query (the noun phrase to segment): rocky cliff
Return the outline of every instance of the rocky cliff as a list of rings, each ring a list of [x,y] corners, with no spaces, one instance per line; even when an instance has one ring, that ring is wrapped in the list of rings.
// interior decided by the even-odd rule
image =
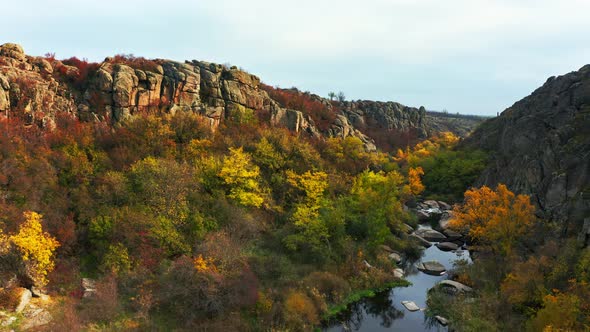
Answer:
[[[552,77],[541,87],[503,112],[499,117],[491,119],[482,124],[463,144],[467,147],[478,147],[490,151],[494,159],[481,176],[479,184],[495,185],[503,182],[516,192],[530,194],[541,212],[546,217],[565,222],[564,231],[578,231],[581,227],[584,217],[590,216],[590,65],[586,65],[579,70],[559,77]]]
[[[358,101],[354,102],[333,102],[308,93],[304,97],[323,105],[326,112],[333,113],[327,125],[321,126],[308,109],[289,108],[270,97],[259,78],[236,68],[195,60],[182,63],[160,59],[150,60],[128,56],[108,57],[100,64],[90,63],[74,58],[60,61],[51,56],[41,57],[28,56],[18,44],[5,44],[0,47],[0,110],[4,116],[21,117],[30,123],[36,123],[43,126],[51,126],[55,115],[60,112],[71,113],[85,121],[109,121],[115,123],[138,113],[172,113],[182,111],[197,112],[207,117],[214,128],[226,119],[249,111],[270,123],[312,136],[358,137],[364,142],[367,149],[372,150],[387,137],[411,132],[416,137],[426,137],[439,129],[428,120],[424,108],[414,108],[391,102]]]

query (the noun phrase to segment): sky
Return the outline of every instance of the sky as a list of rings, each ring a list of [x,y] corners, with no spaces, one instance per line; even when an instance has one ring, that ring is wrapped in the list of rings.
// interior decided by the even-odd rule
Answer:
[[[28,55],[42,55],[51,51],[58,58],[78,57],[100,62],[107,56],[123,53],[150,58],[163,58],[181,61],[194,59],[236,65],[260,77],[265,83],[286,88],[294,86],[324,96],[331,91],[344,93],[348,100],[364,99],[399,102],[406,105],[466,114],[495,115],[541,86],[548,77],[576,70],[590,62],[590,0],[297,0],[293,1],[271,0],[17,0],[4,2],[0,43],[13,42],[22,45]]]

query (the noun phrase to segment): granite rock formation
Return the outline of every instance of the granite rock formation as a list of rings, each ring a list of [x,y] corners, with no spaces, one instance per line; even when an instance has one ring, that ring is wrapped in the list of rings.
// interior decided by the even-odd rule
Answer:
[[[477,184],[493,186],[499,183],[505,183],[513,191],[530,195],[543,217],[563,222],[563,232],[578,232],[583,222],[583,218],[590,215],[590,65],[586,65],[578,71],[557,77],[550,77],[543,86],[534,91],[531,95],[517,102],[498,116],[485,122],[469,137],[463,143],[465,147],[476,147],[490,151],[493,159],[483,173]]]

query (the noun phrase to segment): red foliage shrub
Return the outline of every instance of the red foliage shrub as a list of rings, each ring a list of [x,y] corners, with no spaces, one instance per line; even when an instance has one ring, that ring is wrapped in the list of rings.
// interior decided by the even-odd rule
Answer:
[[[147,71],[155,72],[159,64],[157,61],[144,58],[145,57],[137,57],[132,54],[117,54],[112,58],[111,62],[115,64],[124,64],[133,68],[142,70]]]
[[[309,93],[302,93],[295,89],[283,89],[275,88],[261,83],[261,88],[268,93],[271,98],[277,102],[283,107],[301,111],[305,114],[309,115],[317,127],[322,131],[328,130],[336,118],[336,110],[334,106],[331,107],[318,100],[314,100]]]
[[[88,85],[88,81],[96,72],[99,68],[100,64],[92,62],[88,62],[85,58],[81,60],[76,57],[72,57],[62,61],[63,64],[77,68],[78,72],[73,72],[68,70],[67,67],[63,66],[57,68],[57,72],[64,78],[74,85],[77,89],[81,91],[85,90]]]
[[[105,114],[106,110],[106,104],[104,100],[104,99],[99,92],[95,91],[93,91],[90,95],[89,102],[90,106],[94,109],[93,110],[99,114]]]

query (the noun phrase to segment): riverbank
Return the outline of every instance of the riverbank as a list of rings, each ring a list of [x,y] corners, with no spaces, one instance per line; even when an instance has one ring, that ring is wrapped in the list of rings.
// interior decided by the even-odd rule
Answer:
[[[379,287],[370,289],[366,289],[355,291],[350,294],[340,303],[336,305],[329,307],[327,312],[322,318],[322,322],[327,322],[341,314],[346,310],[353,304],[362,300],[369,298],[375,297],[379,293],[398,287],[408,287],[412,285],[412,283],[404,279],[399,279],[401,280],[392,281],[385,284]]]

